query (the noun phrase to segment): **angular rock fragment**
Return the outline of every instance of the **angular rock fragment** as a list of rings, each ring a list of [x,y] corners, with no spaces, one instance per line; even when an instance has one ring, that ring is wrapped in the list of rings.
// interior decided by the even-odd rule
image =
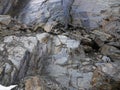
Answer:
[[[12,16],[6,15],[0,15],[0,24],[7,25],[10,23],[12,18],[10,17]]]
[[[115,47],[107,45],[103,45],[100,49],[101,53],[104,55],[106,55],[110,57],[113,61],[120,60],[120,50]]]

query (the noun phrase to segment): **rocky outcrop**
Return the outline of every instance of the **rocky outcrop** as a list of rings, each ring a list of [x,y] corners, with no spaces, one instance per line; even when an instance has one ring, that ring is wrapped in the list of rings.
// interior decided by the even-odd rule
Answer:
[[[17,4],[18,0],[0,0],[0,7],[1,5],[0,10],[0,14],[7,14],[5,13],[9,12],[9,10]]]
[[[93,0],[74,0],[74,2],[71,7],[70,13],[72,20],[72,25],[77,26],[83,26],[87,28],[88,30],[93,29],[95,29],[99,27],[104,24],[103,23],[104,19],[108,18],[108,17],[114,13],[119,16],[119,1],[109,0],[111,1],[105,0],[97,0],[99,1]],[[35,23],[39,25],[41,27],[43,27],[46,31],[50,31],[49,28],[44,28],[45,27],[49,27],[55,25],[57,25],[52,23],[59,22],[64,24],[64,15],[63,10],[64,10],[61,3],[61,0],[49,0],[45,1],[45,0],[40,1],[38,0],[33,0],[35,1],[30,1],[22,11],[19,16],[18,16],[21,21],[27,24]],[[47,25],[49,24],[50,26]],[[69,9],[69,6],[68,7]]]
[[[62,32],[64,31],[60,30],[64,27],[59,25],[59,24],[52,29],[52,32],[47,33],[45,31],[37,33],[32,30],[35,28],[32,28],[13,19],[10,16],[6,15],[1,15],[0,19],[1,31],[1,35],[2,35],[5,30],[8,32],[9,31],[14,31],[14,33],[5,35],[1,37],[0,50],[0,84],[8,86],[9,85],[13,84],[17,84],[18,86],[14,89],[19,90],[19,89],[32,90],[67,90],[77,90],[81,89],[86,90],[92,89],[93,90],[115,90],[119,88],[120,82],[120,71],[119,73],[120,67],[119,69],[120,60],[119,62],[120,56],[119,58],[120,54],[119,44],[117,45],[114,40],[118,43],[115,36],[104,31],[98,30],[91,31],[89,34],[85,32],[83,28],[77,27],[71,27],[68,29],[73,31]],[[20,28],[15,29],[16,25]]]
[[[11,15],[16,17],[21,21],[26,24],[31,25],[35,24],[38,26],[36,27],[41,27],[45,29],[45,30],[49,32],[52,28],[52,27],[56,25],[56,23],[60,22],[60,23],[64,24],[64,15],[63,10],[64,10],[61,3],[63,1],[59,0],[33,0],[27,1],[29,0],[24,0],[24,4],[22,0],[16,1],[18,0],[12,1],[14,0],[3,0],[1,3],[2,8],[8,8],[6,11],[6,12],[9,10],[10,11],[8,12],[12,14]],[[110,24],[115,24],[114,22],[110,22],[109,25],[106,25],[106,23],[108,24],[108,18],[111,19],[113,18],[109,18],[110,16],[114,14],[115,16],[119,16],[120,12],[119,11],[120,7],[119,9],[120,2],[117,0],[88,0],[74,0],[74,1],[71,7],[70,13],[72,21],[72,25],[75,26],[83,26],[87,28],[89,30],[98,28],[102,26],[104,28],[108,31],[110,31],[106,29],[112,28]],[[4,6],[5,2],[8,3],[8,1],[10,2],[10,6],[9,5],[6,5],[9,7],[6,7]],[[8,10],[11,6],[12,6],[15,8]],[[14,5],[14,3],[18,3],[15,6]],[[3,9],[0,10],[1,12]],[[113,26],[116,27],[115,25]],[[16,9],[17,7],[17,11]],[[5,10],[3,11],[5,12]],[[15,12],[12,12],[13,11]]]
[[[17,15],[18,15],[20,11],[21,11],[29,0],[0,0],[0,14],[11,14],[12,16]]]
[[[74,3],[72,4],[70,13],[72,18],[72,25],[69,25],[68,30],[64,31],[64,25],[61,24],[64,22],[64,16],[61,4],[61,0],[31,0],[28,2],[26,1],[25,6],[19,6],[15,5],[15,7],[20,9],[19,13],[15,12],[15,14],[11,13],[12,8],[8,8],[8,11],[5,7],[6,12],[10,13],[14,16],[22,22],[20,22],[8,15],[1,15],[0,18],[0,84],[7,86],[14,84],[19,85],[14,89],[17,90],[68,90],[119,90],[120,82],[120,39],[119,26],[120,22],[119,11],[119,4],[118,0],[96,0],[98,1],[92,0],[74,0]],[[0,11],[3,10],[4,4]],[[6,0],[0,2],[8,2]],[[96,30],[89,31],[94,28]],[[13,1],[10,2],[11,6]],[[19,1],[16,3],[20,3],[20,0]]]
[[[91,88],[94,90],[119,90],[120,88],[119,89],[120,81],[120,75],[119,71],[120,67],[119,69],[119,62],[118,64],[114,63],[105,63],[107,64],[103,63],[104,64],[97,63],[99,64],[95,64],[98,66],[94,72],[92,79],[92,82],[91,83],[93,87]]]

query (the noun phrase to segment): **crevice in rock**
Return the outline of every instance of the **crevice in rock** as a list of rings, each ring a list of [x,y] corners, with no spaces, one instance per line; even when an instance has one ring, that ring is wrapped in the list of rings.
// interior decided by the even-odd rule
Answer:
[[[98,52],[100,48],[96,42],[95,41],[91,41],[93,42],[92,48],[94,48],[92,49],[96,51],[94,52]]]

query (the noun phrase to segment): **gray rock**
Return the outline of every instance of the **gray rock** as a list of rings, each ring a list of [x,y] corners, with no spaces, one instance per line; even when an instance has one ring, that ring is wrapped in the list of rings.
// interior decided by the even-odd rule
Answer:
[[[61,0],[62,4],[62,6],[64,14],[64,21],[65,29],[69,28],[68,27],[68,23],[69,25],[71,23],[71,19],[73,19],[69,16],[72,16],[70,14],[73,2],[75,1],[73,0]]]
[[[7,25],[10,23],[12,18],[10,17],[12,16],[6,15],[0,15],[0,24]]]
[[[112,46],[107,45],[103,45],[100,50],[102,51],[100,52],[104,55],[106,55],[110,57],[113,61],[120,60],[120,50]]]
[[[36,34],[34,33],[24,36],[17,36],[6,34],[2,42],[2,39],[0,43],[0,83],[4,85],[10,85],[16,83],[20,84],[18,88],[21,90],[25,89],[27,90],[31,90],[33,87],[35,90],[45,88],[42,90],[77,90],[81,89],[84,90],[88,90],[97,85],[103,85],[96,89],[97,90],[113,90],[117,90],[112,86],[119,88],[120,70],[119,64],[120,57],[119,42],[114,40],[120,39],[119,38],[119,1],[117,0],[74,0],[74,3],[70,5],[71,9],[69,13],[72,19],[72,26],[78,26],[76,31],[76,27],[70,27],[74,31],[69,31],[61,35],[53,35],[46,33]],[[30,25],[35,25],[33,29],[34,31],[40,29],[38,28],[43,28],[46,32],[50,32],[54,26],[61,22],[61,25],[64,21],[64,16],[62,7],[61,0],[31,0],[26,3],[27,0],[25,0],[22,7],[22,1],[20,0],[18,4],[21,5],[15,7],[18,9],[19,6],[20,11],[19,13],[14,12],[15,15],[11,14],[23,23]],[[26,25],[15,22],[10,23],[11,21],[8,15],[4,18],[0,19],[2,23],[3,23],[9,26],[1,26],[1,30],[18,30],[20,29],[25,30],[29,28]],[[0,1],[4,4],[0,5],[0,12],[6,13],[16,9],[10,9],[18,1],[14,2],[11,0],[9,4],[9,0]],[[82,31],[79,27],[83,25],[87,30],[95,29],[90,35]],[[96,53],[93,48],[94,40],[100,48]],[[117,32],[117,37],[109,32],[109,30],[112,30],[112,26],[116,27],[113,31]],[[100,63],[98,60],[102,60],[105,62]],[[102,29],[97,29],[100,25]],[[110,81],[114,81],[111,85]],[[99,55],[99,58],[95,57]],[[113,59],[114,63],[111,62]],[[109,41],[106,45],[105,43]],[[108,20],[106,24],[106,20]],[[6,7],[4,6],[9,5]],[[4,3],[3,2],[8,2]]]
[[[120,68],[119,67],[119,63],[115,64],[117,63],[100,63],[95,65],[97,65],[97,67],[95,71],[94,71],[92,80],[91,85],[92,83],[92,89],[95,89],[102,90],[100,89],[105,90],[105,89],[109,90],[112,89],[110,90],[114,89],[112,90],[119,89],[120,79],[119,74],[120,76],[119,72]],[[105,85],[107,86],[104,86]]]
[[[105,0],[100,0],[96,2],[96,0],[92,0],[86,1],[88,0],[84,0],[78,1],[80,0],[74,0],[74,2],[71,6],[71,13],[70,11],[72,18],[72,24],[76,26],[81,26],[81,24],[88,29],[93,29],[97,28],[101,25],[103,25],[100,23],[103,23],[103,19],[110,16],[112,14],[113,16],[113,12],[115,15],[119,15],[119,1],[109,0],[111,1]],[[18,7],[21,11],[18,16],[19,20],[27,24],[32,24],[38,22],[36,23],[40,25],[40,27],[44,27],[44,26],[47,22],[51,23],[53,23],[48,21],[63,22],[64,22],[64,17],[62,8],[61,4],[61,0],[57,0],[51,1],[49,0],[45,1],[46,0],[38,1],[39,0],[30,1],[27,3],[26,4],[27,0],[24,2],[26,3],[19,2],[19,4],[24,4],[22,7],[22,5],[19,7],[16,6],[17,9]],[[9,7],[8,5],[8,11],[6,8],[6,12],[9,11],[10,7],[15,5],[14,4],[13,1],[9,4],[11,6]],[[9,0],[5,0],[4,2],[9,2]],[[2,5],[2,8],[4,7],[6,6]],[[0,10],[2,11],[2,9]],[[3,4],[3,1],[2,2]],[[14,9],[13,10],[14,12]]]
[[[91,32],[92,34],[90,36],[97,44],[99,47],[103,46],[105,42],[108,42],[112,37],[112,36],[102,31],[98,30],[95,30]]]
[[[22,3],[22,1],[18,1],[16,0],[15,2],[12,0],[5,0],[0,3],[1,4],[0,13],[5,14],[8,12],[12,13],[12,9],[18,16],[19,20],[27,24],[32,24],[38,22],[36,23],[40,25],[40,27],[44,27],[44,26],[47,22],[52,23],[53,20],[55,23],[55,21],[64,22],[64,17],[62,8],[61,4],[61,0],[57,0],[51,1],[50,0],[44,1],[46,0],[38,1],[39,0],[29,1],[25,0],[25,3]],[[112,14],[116,15],[117,17],[119,14],[119,1],[109,0],[111,1],[105,0],[100,0],[96,2],[95,0],[89,0],[91,1],[84,0],[78,1],[80,0],[74,0],[73,6],[72,4],[71,6],[72,8],[70,14],[71,12],[72,20],[72,24],[76,26],[81,26],[81,24],[87,28],[93,29],[97,28],[103,23],[103,19],[110,16]],[[13,10],[13,7],[19,8],[18,12],[15,8]],[[18,2],[20,6],[16,6],[17,4]],[[23,4],[25,5],[20,5]],[[18,14],[19,12],[19,16]],[[49,22],[50,20],[51,22]]]
[[[119,34],[120,30],[119,32],[120,28],[120,21],[118,20],[120,20],[119,16],[113,15],[112,15],[107,18],[108,19],[103,20],[103,26],[102,26],[104,31],[109,34],[113,36],[114,36],[114,37],[119,39],[120,37],[120,32]]]
[[[102,59],[104,62],[111,62],[111,59],[107,56],[103,56]]]

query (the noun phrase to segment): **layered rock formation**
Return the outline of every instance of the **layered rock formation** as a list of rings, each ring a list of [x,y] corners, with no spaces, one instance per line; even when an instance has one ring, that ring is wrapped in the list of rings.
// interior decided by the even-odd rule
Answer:
[[[13,16],[17,16],[17,18],[21,21],[26,24],[36,24],[40,27],[43,27],[46,31],[50,31],[53,26],[56,25],[56,22],[64,23],[64,17],[63,10],[61,2],[61,0],[31,0],[28,2],[27,0],[23,0],[25,1],[24,4],[22,0],[17,1],[17,0],[9,0],[9,5],[4,6],[5,2],[8,3],[8,1],[6,0],[2,1],[1,0],[1,4],[2,8],[0,9],[1,13],[3,10],[4,14],[8,12],[12,14]],[[83,0],[74,0],[74,2],[71,7],[72,10],[70,11],[72,19],[72,25],[76,26],[80,26],[82,25],[88,29],[94,29],[100,27],[102,24],[103,20],[114,14],[115,15],[119,15],[119,7],[120,3],[119,0]],[[15,8],[11,10],[10,7],[15,7]],[[15,1],[16,1],[17,5],[14,6]],[[12,12],[13,11],[15,12]]]
[[[71,7],[72,7],[71,13],[72,21],[73,25],[81,25],[81,24],[90,29],[94,29],[100,26],[101,24],[101,20],[105,19],[106,18],[112,14],[112,12],[115,13],[119,13],[119,1],[110,0],[112,1],[106,0],[89,0],[90,1],[84,0],[74,0],[74,2]],[[45,0],[40,1],[36,0],[33,1],[31,0],[29,3],[23,10],[20,14],[19,17],[20,20],[27,24],[31,23],[35,23],[37,19],[37,24],[38,22],[40,26],[41,24],[46,24],[46,25],[45,26],[49,25],[53,25],[54,23],[60,21],[58,22],[64,23],[64,16],[61,3],[61,0],[47,0],[45,3]],[[23,17],[24,15],[24,19]]]
[[[16,12],[12,13],[11,10],[18,10],[11,8],[7,9],[4,7],[5,3],[1,6],[0,11],[4,11],[4,14],[9,13],[16,18],[12,18],[8,15],[0,15],[0,84],[7,86],[14,84],[18,85],[15,90],[72,90],[120,90],[120,80],[120,18],[119,14],[120,14],[119,0],[88,0],[90,1],[84,0],[74,0],[74,3],[72,5],[71,16],[73,20],[72,25],[68,27],[68,30],[64,31],[63,18],[63,12],[61,4],[61,0],[30,0],[28,3],[24,3],[25,6],[19,6],[15,5],[15,7],[21,9]],[[5,0],[0,3],[9,2]],[[12,6],[14,1],[10,0]],[[22,3],[20,0],[16,3]]]

